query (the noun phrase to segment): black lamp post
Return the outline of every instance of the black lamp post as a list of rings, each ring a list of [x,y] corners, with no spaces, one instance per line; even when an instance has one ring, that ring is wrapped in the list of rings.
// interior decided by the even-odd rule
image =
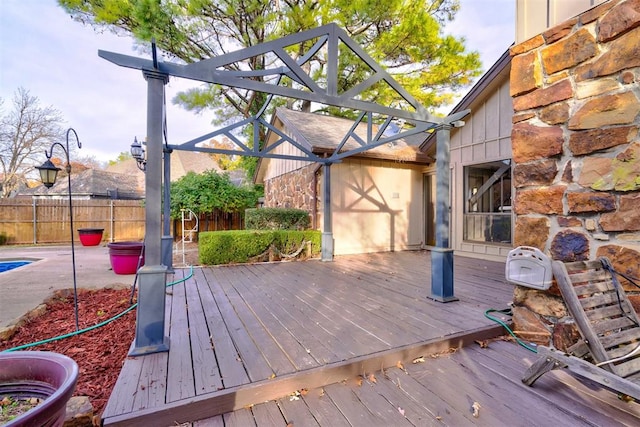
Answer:
[[[73,128],[68,128],[66,135],[66,148],[61,143],[57,142],[53,143],[48,153],[45,149],[45,154],[47,159],[42,165],[36,168],[39,170],[41,179],[45,187],[49,188],[53,186],[56,180],[58,171],[62,169],[55,166],[50,160],[53,153],[53,148],[57,145],[61,147],[66,156],[66,164],[65,168],[68,179],[68,196],[70,216],[70,224],[72,261],[74,298],[75,320],[76,330],[79,330],[76,272],[74,236],[73,214],[71,184],[71,168],[69,156],[69,136],[72,131],[74,135],[79,149],[81,147],[81,143],[77,134]]]
[[[145,148],[137,141],[137,137],[134,137],[134,141],[131,145],[130,151],[132,156],[137,162],[137,166],[141,171],[145,171],[146,169]]]

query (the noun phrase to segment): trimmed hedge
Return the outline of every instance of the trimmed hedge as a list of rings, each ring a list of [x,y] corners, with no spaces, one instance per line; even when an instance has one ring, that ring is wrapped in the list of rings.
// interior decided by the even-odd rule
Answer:
[[[321,232],[316,230],[297,231],[293,230],[230,230],[224,231],[200,232],[198,241],[199,253],[199,262],[204,265],[213,265],[235,263],[242,263],[259,261],[269,253],[269,260],[273,256],[277,257],[281,254],[289,255],[299,250],[305,241],[311,242],[311,256],[319,256],[321,249]],[[303,248],[299,257],[304,257],[306,254]]]
[[[245,229],[250,230],[305,230],[310,228],[310,217],[308,212],[300,209],[286,208],[251,208],[245,210]]]

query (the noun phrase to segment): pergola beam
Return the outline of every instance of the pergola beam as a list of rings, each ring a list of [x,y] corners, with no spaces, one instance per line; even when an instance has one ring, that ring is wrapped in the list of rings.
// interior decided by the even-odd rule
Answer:
[[[438,128],[437,178],[438,182],[436,225],[438,247],[443,252],[450,251],[448,239],[449,227],[448,216],[449,182],[448,131],[467,111],[443,118],[433,116],[389,74],[343,31],[333,23],[188,65],[158,61],[155,43],[152,43],[152,60],[135,57],[99,50],[99,56],[119,66],[141,70],[148,81],[147,147],[145,243],[147,265],[140,269],[140,285],[135,347],[130,354],[139,355],[168,350],[169,344],[164,334],[164,297],[167,267],[161,263],[163,231],[160,223],[162,202],[161,193],[163,152],[168,155],[174,149],[281,159],[303,160],[323,163],[324,179],[322,249],[322,261],[333,260],[333,245],[330,176],[330,166],[344,158],[401,138]],[[321,158],[258,116],[254,116],[179,145],[162,144],[164,118],[164,87],[170,76],[178,77],[226,86],[267,93],[269,102],[274,95],[360,111],[361,115],[331,155]],[[345,46],[351,50],[368,69],[369,77],[342,93],[338,91],[339,49]],[[405,108],[393,108],[361,100],[360,95],[375,84],[386,84],[402,99],[401,103]],[[284,155],[273,152],[273,147],[260,148],[259,126],[264,126],[279,136],[278,145],[288,142],[299,150],[301,155]],[[326,47],[326,89],[317,84],[302,66],[324,47]],[[264,56],[281,61],[278,66],[262,71],[232,71],[225,69],[256,56]],[[451,279],[451,289],[445,290],[452,293],[453,262],[440,262],[435,258],[439,266],[439,277],[432,276],[432,290],[443,286],[441,281]],[[217,135],[226,135],[241,149],[233,150],[196,146],[200,143]],[[233,135],[233,130],[249,124],[254,125],[253,147],[243,143]],[[305,55],[296,59],[287,54],[287,47],[312,40],[313,45]],[[413,128],[388,136],[384,132],[394,118],[408,121]],[[374,134],[373,129],[374,113],[384,116],[382,127]],[[282,76],[289,76],[300,88],[280,86]],[[356,134],[356,130],[366,117],[366,138]],[[256,80],[255,76],[276,76],[276,84]],[[355,139],[357,148],[341,150],[349,139]],[[452,296],[436,299],[441,301],[453,300]],[[260,116],[266,111],[266,103],[260,110]],[[441,132],[444,141],[440,145]]]

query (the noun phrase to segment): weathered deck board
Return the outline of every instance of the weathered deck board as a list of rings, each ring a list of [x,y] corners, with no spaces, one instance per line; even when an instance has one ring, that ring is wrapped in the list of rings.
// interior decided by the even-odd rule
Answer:
[[[527,387],[526,391],[540,400],[542,407],[551,406],[576,414],[597,426],[607,426],[619,424],[635,425],[640,421],[640,405],[633,403],[625,403],[620,401],[615,394],[603,389],[598,386],[590,387],[583,381],[579,381],[566,372],[554,371],[553,375],[540,384],[536,383],[534,387]],[[473,351],[473,361],[486,376],[492,378],[499,377],[520,379],[523,374],[523,370],[536,359],[535,354],[521,350],[514,346],[506,346],[502,344],[492,344],[484,351],[479,350]],[[510,399],[505,403],[514,406],[517,414],[523,409]],[[615,411],[607,410],[615,407]],[[517,384],[519,389],[522,384]]]
[[[169,291],[172,297],[171,314],[171,325],[178,324],[184,326],[181,329],[171,328],[169,334],[171,351],[168,354],[167,389],[166,401],[170,402],[195,396],[195,387],[192,357],[192,351],[188,321],[186,294],[185,288],[189,284],[187,282],[174,286]]]
[[[216,391],[223,388],[223,385],[215,355],[213,344],[206,320],[203,306],[196,281],[186,281],[185,288],[187,296],[186,300],[189,325],[189,334],[193,366],[193,375],[195,383],[195,393],[199,394]]]
[[[262,355],[260,350],[252,339],[237,313],[245,310],[241,306],[237,311],[220,285],[220,279],[217,281],[211,282],[209,287],[215,299],[225,324],[236,350],[251,381],[263,380],[272,376],[273,372],[267,362]]]
[[[427,426],[477,426],[496,425],[529,426],[534,425],[607,426],[636,426],[640,421],[640,404],[618,401],[614,394],[600,389],[593,389],[583,382],[578,382],[566,372],[556,371],[544,377],[544,387],[528,387],[519,380],[528,364],[529,352],[511,342],[497,341],[491,343],[488,349],[470,345],[450,354],[442,354],[435,358],[427,357],[424,363],[411,364],[402,369],[396,367],[377,373],[375,381],[353,379],[309,391],[295,401],[296,411],[288,410],[292,402],[282,399],[239,411],[245,416],[250,412],[257,427],[264,427],[289,423],[295,426],[361,426],[365,427],[414,425]],[[276,406],[280,408],[282,419],[276,416],[266,421],[260,414],[267,410],[276,415]],[[473,408],[474,402],[479,405],[475,417]],[[229,418],[235,413],[225,415],[225,419]]]
[[[292,301],[288,292],[282,293],[274,286],[258,286],[253,289],[254,294],[263,296],[271,313],[300,343],[318,363],[325,364],[344,359],[337,355],[342,351],[336,351],[340,344],[336,337],[310,319],[300,308],[298,302]],[[262,284],[266,285],[260,272],[260,266],[248,266],[247,270],[253,274],[253,279]],[[355,353],[349,353],[352,357]]]
[[[226,293],[235,295],[236,307],[245,304],[248,310],[244,312],[244,323],[268,361],[273,370],[275,375],[280,375],[319,366],[318,362],[314,360],[300,343],[283,324],[264,303],[265,299],[264,295],[254,294],[253,290],[257,288],[255,280],[252,281],[253,276],[246,271],[242,271],[235,275],[223,285]],[[273,335],[273,331],[278,331],[277,335]],[[229,273],[224,268],[220,270]]]
[[[504,282],[504,264],[456,258],[456,294],[461,301],[444,304],[430,299],[429,252],[419,251],[337,257],[331,264],[318,261],[196,268],[186,282],[177,284],[167,291],[167,333],[170,338],[170,352],[154,356],[141,356],[127,361],[108,405],[103,414],[104,425],[133,425],[149,414],[178,414],[170,423],[186,421],[185,417],[203,418],[208,411],[231,407],[237,401],[245,405],[252,397],[264,400],[266,387],[273,383],[273,390],[288,394],[299,373],[316,385],[323,378],[339,381],[341,373],[350,373],[357,366],[365,366],[368,357],[392,367],[399,358],[409,357],[425,343],[434,343],[444,338],[442,345],[447,346],[446,337],[455,337],[456,344],[467,330],[476,334],[500,329],[482,315],[487,308],[504,308],[512,297],[513,288]],[[327,404],[323,399],[309,399],[307,420],[333,419],[341,409]],[[224,416],[225,425],[246,421],[246,412]],[[300,412],[300,406],[283,405],[280,416],[284,419],[288,411]],[[139,387],[154,384],[155,388],[138,397]],[[219,416],[209,420],[214,426],[223,421]],[[207,404],[211,396],[221,400],[217,403]],[[190,270],[181,270],[175,276],[187,275]],[[166,384],[166,394],[162,403],[162,392]],[[374,395],[363,398],[378,400]]]
[[[217,301],[215,300],[202,269],[194,269],[193,273],[195,282],[197,283],[204,314],[210,335],[210,339],[214,344],[216,357],[224,387],[232,387],[251,382],[227,328]]]

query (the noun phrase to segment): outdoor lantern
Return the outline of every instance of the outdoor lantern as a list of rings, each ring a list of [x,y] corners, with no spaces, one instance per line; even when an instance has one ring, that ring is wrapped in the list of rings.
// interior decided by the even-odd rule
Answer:
[[[50,161],[52,160],[48,159],[40,166],[36,167],[39,171],[42,183],[45,187],[50,188],[55,184],[58,172],[62,169],[57,167]]]
[[[145,151],[141,144],[137,141],[137,137],[134,137],[134,141],[131,145],[130,151],[133,158],[136,160],[138,168],[144,172],[146,165],[145,156]]]

